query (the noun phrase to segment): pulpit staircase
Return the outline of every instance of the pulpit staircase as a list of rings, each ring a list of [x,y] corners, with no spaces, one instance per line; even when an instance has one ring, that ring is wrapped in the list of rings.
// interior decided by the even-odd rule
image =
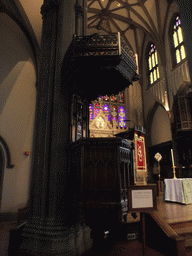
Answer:
[[[190,221],[178,222],[174,222],[168,223],[169,225],[176,233],[181,239],[184,239],[184,243],[186,251],[186,255],[192,255],[192,220]]]
[[[166,256],[192,256],[192,220],[180,221],[172,220],[166,221],[162,217],[157,211],[154,211],[147,215],[146,222],[146,226],[151,228],[146,229],[147,245],[156,250],[162,253]],[[153,235],[157,233],[157,236]]]

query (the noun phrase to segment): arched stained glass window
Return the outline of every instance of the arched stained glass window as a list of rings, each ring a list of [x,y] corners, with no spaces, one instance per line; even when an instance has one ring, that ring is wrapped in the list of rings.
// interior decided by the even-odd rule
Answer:
[[[100,110],[100,105],[101,104],[97,103],[95,105],[95,117],[96,117]]]
[[[125,115],[125,110],[123,106],[122,105],[119,109],[119,125],[121,128],[125,127],[126,129]]]
[[[186,58],[186,53],[184,43],[183,34],[181,26],[181,21],[179,15],[175,18],[173,26],[173,40],[175,55],[176,60],[176,64],[180,63],[182,60]]]
[[[149,48],[148,62],[149,74],[150,80],[150,84],[152,84],[157,80],[160,78],[159,72],[158,61],[156,46],[152,43],[151,44]]]
[[[89,117],[90,121],[93,121],[93,104],[89,104]]]
[[[106,104],[104,104],[103,109],[103,113],[107,116],[107,120],[110,121],[110,113],[109,106]]]

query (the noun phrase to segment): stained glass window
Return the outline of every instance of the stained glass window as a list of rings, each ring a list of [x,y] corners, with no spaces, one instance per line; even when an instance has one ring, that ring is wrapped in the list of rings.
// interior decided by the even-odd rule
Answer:
[[[158,59],[156,47],[153,43],[150,46],[149,51],[148,62],[149,74],[150,80],[150,84],[152,84],[160,78],[158,63]]]
[[[99,96],[95,102],[89,104],[89,120],[90,122],[95,119],[100,112],[101,111],[106,116],[108,121],[112,123],[111,124],[121,128],[125,127],[126,129],[126,124],[125,119],[126,119],[125,115],[124,100],[124,96],[123,92],[120,92],[116,95],[109,96],[107,95],[103,96]],[[115,123],[112,121],[116,121]]]
[[[119,109],[119,127],[123,128],[124,126],[126,129],[126,122],[124,121],[125,119],[125,110],[123,106],[122,105]]]
[[[89,120],[92,121],[93,119],[93,104],[89,104]]]
[[[103,113],[107,116],[107,120],[110,121],[110,116],[109,112],[110,114],[109,106],[106,104],[104,104],[103,109]]]
[[[95,117],[96,117],[100,110],[100,105],[101,104],[97,103],[95,105]]]
[[[114,104],[112,107],[112,113],[111,111],[112,119],[113,121],[114,119],[117,123],[117,108]]]
[[[182,60],[186,58],[186,53],[184,45],[183,34],[181,26],[181,21],[179,16],[177,16],[174,22],[173,33],[173,38],[174,48],[175,52],[176,64],[180,63]]]
[[[119,96],[119,102],[122,103],[124,102],[124,95],[121,91],[118,96]]]
[[[109,99],[109,96],[107,95],[106,95],[102,98],[106,101],[110,100]]]
[[[111,101],[116,101],[117,99],[113,94],[111,97]]]

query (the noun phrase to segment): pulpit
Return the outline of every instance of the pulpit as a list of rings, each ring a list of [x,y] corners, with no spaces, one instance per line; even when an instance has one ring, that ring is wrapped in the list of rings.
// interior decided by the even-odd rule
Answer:
[[[133,147],[132,142],[118,137],[114,138],[82,138],[72,143],[70,148],[71,164],[70,172],[72,176],[77,177],[76,185],[77,193],[76,193],[80,207],[80,211],[81,220],[93,230],[93,233],[102,234],[122,221],[128,212],[127,202],[128,190],[128,186],[134,184],[133,165],[133,156],[132,151]]]

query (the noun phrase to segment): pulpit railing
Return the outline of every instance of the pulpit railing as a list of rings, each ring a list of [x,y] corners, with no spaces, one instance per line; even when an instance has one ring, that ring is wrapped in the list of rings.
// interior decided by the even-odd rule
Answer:
[[[125,42],[120,36],[120,32],[116,34],[110,35],[102,35],[96,34],[84,36],[75,36],[73,42],[74,49],[72,58],[82,57],[95,56],[116,56],[120,57],[119,61],[123,61],[124,63],[125,68],[129,65],[129,69],[132,69],[133,75],[137,70],[137,66],[135,56],[133,52]]]
[[[74,57],[85,56],[100,56],[119,55],[120,53],[119,40],[117,35],[104,35],[92,34],[94,35],[84,36],[79,36],[74,38],[75,53]]]
[[[62,70],[64,80],[70,82],[70,87],[73,95],[78,90],[88,101],[92,101],[98,97],[98,93],[101,95],[112,94],[117,94],[135,81],[139,80],[139,76],[137,73],[137,67],[134,54],[127,44],[123,40],[118,32],[118,34],[106,35],[102,35],[96,34],[84,36],[74,36],[74,37],[68,49],[64,58]],[[115,81],[119,81],[118,86],[111,86]],[[87,85],[93,84],[91,90],[87,90]],[[78,81],[83,81],[86,86],[82,87],[82,83]],[[91,82],[90,81],[90,77],[94,77]]]

